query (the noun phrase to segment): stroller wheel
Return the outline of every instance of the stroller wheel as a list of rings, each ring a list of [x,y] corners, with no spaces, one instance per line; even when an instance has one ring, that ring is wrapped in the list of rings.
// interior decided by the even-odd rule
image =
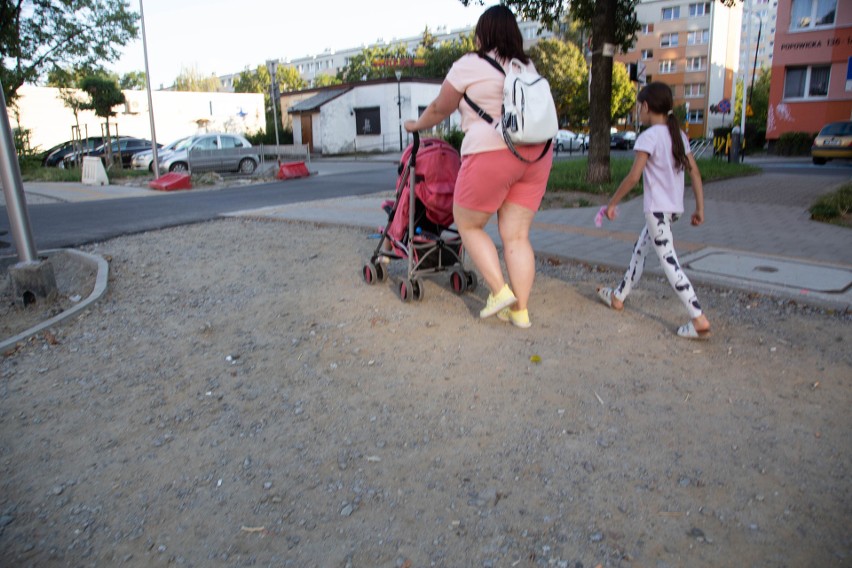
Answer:
[[[405,279],[400,282],[399,287],[399,293],[400,299],[404,302],[410,302],[414,295],[413,292],[413,285],[412,281]]]
[[[468,277],[466,273],[459,269],[454,269],[450,275],[450,283],[452,291],[458,295],[464,294],[468,287]]]
[[[476,275],[473,271],[467,271],[463,274],[465,274],[467,282],[467,290],[471,292],[476,291],[478,284],[478,279]]]
[[[413,296],[416,301],[423,301],[425,294],[425,290],[423,284],[420,280],[415,279],[411,282],[413,286]]]
[[[373,264],[375,270],[376,276],[379,282],[383,282],[387,279],[388,275],[388,271],[386,266],[383,262],[379,262]]]
[[[362,275],[364,280],[366,284],[371,285],[375,284],[379,279],[375,265],[371,263],[364,265],[362,269]]]

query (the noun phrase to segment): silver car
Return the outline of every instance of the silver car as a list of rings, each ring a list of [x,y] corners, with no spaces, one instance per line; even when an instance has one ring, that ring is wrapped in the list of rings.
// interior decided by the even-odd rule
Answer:
[[[159,159],[160,170],[169,172],[206,171],[229,172],[238,172],[242,174],[252,174],[259,164],[259,156],[251,151],[252,145],[242,135],[226,133],[209,133],[192,136],[178,143],[173,151]]]
[[[131,168],[135,170],[144,170],[153,171],[153,150],[148,150],[134,154],[131,160]],[[158,161],[162,161],[170,152],[174,150],[177,145],[189,137],[182,137],[158,149]]]

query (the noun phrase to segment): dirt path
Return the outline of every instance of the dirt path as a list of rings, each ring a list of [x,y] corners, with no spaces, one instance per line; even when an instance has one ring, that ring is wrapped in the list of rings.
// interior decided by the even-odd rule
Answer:
[[[0,359],[0,566],[314,566],[321,567],[520,566],[595,567],[840,566],[852,563],[852,452],[850,317],[727,290],[698,290],[715,327],[712,342],[678,340],[672,330],[687,318],[666,284],[650,278],[631,298],[624,313],[611,312],[594,299],[595,284],[614,283],[619,275],[585,266],[542,264],[531,302],[531,330],[475,318],[486,292],[455,296],[443,277],[426,283],[424,302],[403,305],[388,282],[368,288],[358,272],[375,243],[363,232],[280,223],[227,220],[121,238],[85,249],[111,259],[110,291],[84,315],[51,330],[55,341],[36,338]]]

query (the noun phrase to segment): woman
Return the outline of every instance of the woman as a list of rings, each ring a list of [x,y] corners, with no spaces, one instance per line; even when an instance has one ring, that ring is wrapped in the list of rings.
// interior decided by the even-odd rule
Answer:
[[[530,226],[544,194],[552,163],[552,153],[548,152],[539,161],[544,145],[518,146],[517,150],[529,163],[520,160],[508,149],[500,130],[480,117],[463,99],[465,94],[492,117],[500,117],[504,76],[481,55],[488,55],[507,68],[510,61],[515,58],[532,68],[532,64],[523,50],[523,40],[513,12],[503,6],[493,6],[482,14],[475,28],[476,53],[467,54],[454,63],[441,87],[439,94],[418,119],[404,122],[408,133],[428,129],[440,123],[458,108],[461,114],[461,125],[465,135],[461,148],[462,162],[455,189],[453,210],[455,221],[465,248],[490,290],[486,305],[480,312],[481,319],[494,315],[521,328],[529,328],[528,301],[535,274],[535,257],[529,238]],[[498,216],[498,225],[511,287],[505,282],[495,244],[484,229],[495,212]]]

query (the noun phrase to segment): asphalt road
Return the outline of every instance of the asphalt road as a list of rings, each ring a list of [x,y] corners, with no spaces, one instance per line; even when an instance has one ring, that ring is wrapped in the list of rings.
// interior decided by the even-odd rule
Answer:
[[[176,192],[153,197],[138,197],[69,203],[59,203],[27,206],[36,249],[71,248],[124,235],[211,220],[223,213],[246,209],[373,193],[394,188],[397,176],[395,163],[377,162],[375,168],[290,180],[284,183],[280,181],[244,187],[202,192]],[[0,232],[10,230],[7,211],[3,206],[0,210]],[[14,248],[2,250],[2,254],[12,254]]]

